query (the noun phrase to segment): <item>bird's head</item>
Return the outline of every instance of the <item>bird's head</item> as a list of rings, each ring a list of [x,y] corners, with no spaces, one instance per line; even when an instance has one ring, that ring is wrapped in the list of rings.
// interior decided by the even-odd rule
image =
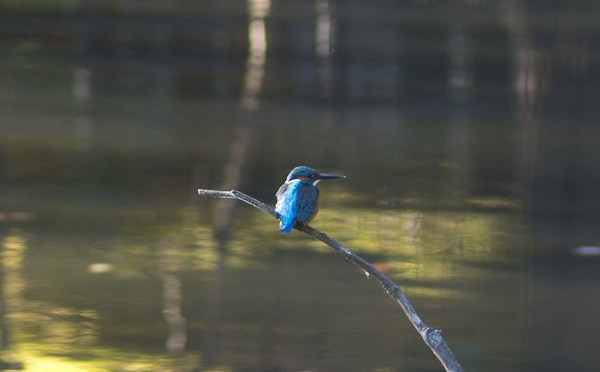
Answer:
[[[345,178],[346,176],[338,174],[330,173],[321,173],[313,168],[306,166],[296,166],[288,175],[285,182],[288,182],[297,179],[303,181],[312,181],[315,185],[319,181],[325,179],[330,179]]]

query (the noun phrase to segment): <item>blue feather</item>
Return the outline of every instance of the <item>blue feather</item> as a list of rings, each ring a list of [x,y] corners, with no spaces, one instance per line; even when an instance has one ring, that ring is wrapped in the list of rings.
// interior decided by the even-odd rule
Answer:
[[[290,182],[286,182],[279,190],[277,194],[277,202],[275,210],[280,214],[280,231],[288,233],[293,229],[296,221],[298,210],[298,191],[302,186],[302,182],[298,181],[294,181]]]
[[[301,187],[298,189],[297,196],[298,208],[297,215],[296,219],[303,223],[308,223],[315,215],[318,210],[319,190],[313,183],[309,183],[303,182]]]

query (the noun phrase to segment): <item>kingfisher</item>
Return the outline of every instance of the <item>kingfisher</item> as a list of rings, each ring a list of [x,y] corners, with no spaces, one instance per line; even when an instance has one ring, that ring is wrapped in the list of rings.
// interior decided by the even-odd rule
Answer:
[[[280,231],[286,233],[290,233],[297,221],[305,225],[312,220],[317,214],[319,207],[319,190],[317,186],[321,180],[345,178],[344,175],[329,173],[321,173],[311,167],[305,166],[297,166],[288,174],[284,184],[280,186],[276,194],[277,201],[275,209],[279,215],[280,223]]]

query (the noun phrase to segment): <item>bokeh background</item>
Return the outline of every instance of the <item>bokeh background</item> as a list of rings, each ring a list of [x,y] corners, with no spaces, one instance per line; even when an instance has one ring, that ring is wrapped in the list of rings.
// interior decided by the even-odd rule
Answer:
[[[590,0],[562,2],[503,0],[499,1],[213,0],[5,0],[0,3],[0,340],[2,368],[42,371],[440,371],[441,367],[397,306],[376,283],[325,246],[298,233],[280,234],[274,219],[246,205],[197,197],[196,188],[239,189],[269,203],[291,167],[303,164],[348,175],[348,179],[321,184],[321,213],[312,224],[348,245],[398,282],[426,322],[443,330],[447,341],[467,371],[594,371],[600,363],[597,348],[600,343],[600,4]]]

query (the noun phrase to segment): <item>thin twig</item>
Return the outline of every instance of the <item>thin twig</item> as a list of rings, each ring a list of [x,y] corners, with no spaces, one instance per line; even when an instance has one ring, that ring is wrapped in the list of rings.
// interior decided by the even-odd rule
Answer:
[[[434,328],[426,324],[417,313],[407,297],[397,284],[371,264],[342,244],[324,233],[309,226],[297,222],[294,228],[307,234],[323,242],[335,250],[353,263],[361,268],[367,275],[375,277],[385,289],[389,296],[393,298],[400,306],[422,338],[447,371],[459,372],[463,370],[453,353],[442,336],[442,331]],[[202,196],[208,196],[218,198],[237,199],[253,206],[277,218],[279,215],[273,208],[266,204],[237,190],[225,191],[198,189],[198,194]]]

